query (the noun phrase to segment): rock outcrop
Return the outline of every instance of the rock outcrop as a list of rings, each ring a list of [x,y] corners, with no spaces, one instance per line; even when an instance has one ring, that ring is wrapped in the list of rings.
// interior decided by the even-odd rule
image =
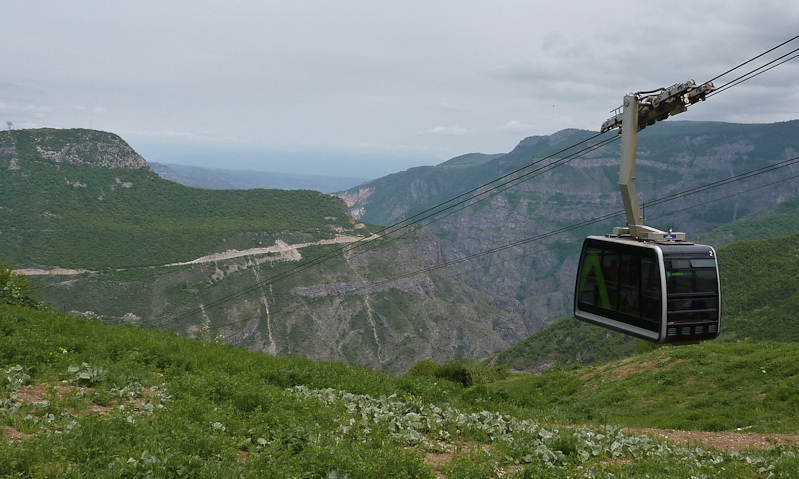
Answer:
[[[146,160],[116,134],[101,131],[84,129],[65,129],[43,129],[0,131],[0,153],[13,155],[23,148],[34,152],[42,158],[59,163],[68,163],[115,169],[151,169]],[[12,157],[12,166],[16,164]]]

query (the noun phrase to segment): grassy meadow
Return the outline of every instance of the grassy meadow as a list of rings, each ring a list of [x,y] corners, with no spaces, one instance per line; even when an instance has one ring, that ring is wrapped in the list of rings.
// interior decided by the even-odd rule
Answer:
[[[506,369],[424,361],[397,378],[336,362],[315,363],[301,358],[277,358],[203,340],[185,338],[159,331],[129,328],[44,310],[4,305],[0,309],[0,477],[160,477],[435,478],[505,477],[524,478],[610,477],[794,477],[799,468],[799,448],[780,444],[772,449],[732,451],[677,444],[643,434],[642,428],[676,428],[700,431],[791,433],[799,432],[797,345],[774,343],[734,343],[662,348],[601,366],[556,368],[538,376],[511,373]]]

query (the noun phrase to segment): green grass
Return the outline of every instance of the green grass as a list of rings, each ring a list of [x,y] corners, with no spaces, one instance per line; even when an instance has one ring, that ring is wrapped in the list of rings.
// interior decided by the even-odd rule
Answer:
[[[499,353],[496,357],[497,364],[503,364],[520,371],[542,370],[555,365],[567,365],[575,363],[586,365],[600,364],[621,359],[648,347],[642,341],[580,321],[572,317],[554,319],[548,326],[536,332],[526,339]]]
[[[394,377],[335,362],[314,363],[300,358],[278,358],[156,331],[128,328],[25,307],[0,306],[0,423],[5,435],[0,441],[0,472],[5,477],[386,477],[431,478],[443,473],[449,477],[586,477],[610,471],[618,477],[667,477],[712,476],[720,463],[731,477],[765,477],[770,470],[788,477],[797,469],[797,448],[737,454],[679,446],[624,432],[610,424],[716,430],[750,426],[762,432],[799,431],[796,416],[796,346],[771,344],[711,345],[683,348],[665,348],[605,367],[558,369],[539,376],[515,375],[470,365],[474,386],[465,387],[444,377],[460,367],[420,367],[415,375]],[[426,461],[425,454],[444,454],[443,462]],[[14,440],[4,437],[16,430]]]
[[[553,421],[584,424],[617,424],[627,427],[649,427],[669,429],[695,429],[707,431],[735,431],[740,428],[753,432],[794,432],[799,430],[799,344],[759,342],[726,344],[706,343],[694,346],[667,347],[601,366],[556,368],[538,376],[520,376],[494,383],[492,387],[508,392],[510,399],[518,405],[540,411]]]
[[[770,340],[799,343],[799,291],[794,277],[799,266],[799,232],[788,236],[748,241],[740,241],[721,248],[718,252],[723,296],[721,341],[757,341]],[[779,216],[773,215],[774,222],[778,224]]]

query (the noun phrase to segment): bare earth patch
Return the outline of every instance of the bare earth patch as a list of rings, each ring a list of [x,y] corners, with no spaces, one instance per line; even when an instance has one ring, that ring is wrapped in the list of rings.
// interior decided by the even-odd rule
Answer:
[[[715,449],[721,451],[734,451],[738,452],[749,449],[757,449],[761,450],[772,449],[780,445],[799,445],[799,435],[789,434],[750,433],[728,432],[712,432],[646,429],[624,429],[629,434],[645,435],[655,438],[660,438],[679,445],[698,446],[707,449]]]
[[[449,463],[454,456],[465,454],[472,454],[481,450],[486,453],[490,453],[491,446],[488,444],[477,445],[473,443],[467,443],[463,444],[445,444],[446,451],[438,453],[426,453],[424,461],[431,468],[437,479],[448,479],[448,477],[441,472],[441,469]],[[515,466],[508,466],[500,469],[502,476],[513,473],[525,467],[519,464]]]
[[[2,426],[2,438],[10,440],[18,440],[29,436],[28,434],[24,434],[19,431],[13,427],[9,426]]]
[[[59,385],[36,384],[23,387],[16,391],[17,401],[24,403],[35,403],[43,401],[54,396],[62,397],[73,392],[83,393],[88,395],[92,390],[92,388],[72,385],[58,384]],[[93,413],[97,413],[103,415],[109,415],[113,409],[113,405],[105,406],[93,404],[87,410],[77,411],[76,415],[83,415]]]
[[[16,270],[14,270],[18,273],[26,276],[47,275],[78,275],[89,272],[90,273],[94,273],[94,271],[87,270],[81,269],[80,270],[76,269],[56,268],[48,270],[43,269],[39,268],[25,268]]]
[[[21,387],[15,391],[17,404],[32,404],[63,397],[76,392],[82,395],[89,396],[93,390],[91,387],[86,387],[67,384],[34,384]],[[80,416],[91,414],[99,414],[105,416],[110,415],[117,406],[122,405],[127,405],[140,408],[144,406],[148,400],[151,400],[153,395],[150,391],[144,390],[142,396],[131,402],[126,400],[114,399],[107,405],[103,405],[92,403],[88,408],[74,412],[75,415]],[[7,437],[5,430],[2,437]],[[23,438],[29,436],[23,434]]]
[[[752,449],[759,450],[773,449],[780,445],[799,445],[799,434],[777,434],[726,432],[717,433],[711,432],[671,430],[664,430],[647,428],[639,429],[625,428],[624,433],[635,435],[646,435],[652,438],[659,438],[677,445],[700,447],[704,449],[714,449],[720,451],[732,451],[739,452]],[[486,444],[478,446],[472,443],[464,444],[449,444],[445,452],[431,453],[425,454],[425,462],[433,471],[437,479],[449,479],[441,471],[455,456],[463,454],[472,454],[479,450],[490,452],[490,445]],[[597,464],[604,469],[609,465],[632,464],[632,459],[610,459]],[[501,470],[503,474],[511,474],[525,467],[519,464]]]
[[[22,387],[15,392],[17,396],[17,400],[26,403],[30,403],[43,401],[49,397],[51,388],[55,388],[55,395],[62,396],[71,391],[82,391],[85,393],[89,392],[92,388],[81,387],[69,385],[57,385],[37,384]]]

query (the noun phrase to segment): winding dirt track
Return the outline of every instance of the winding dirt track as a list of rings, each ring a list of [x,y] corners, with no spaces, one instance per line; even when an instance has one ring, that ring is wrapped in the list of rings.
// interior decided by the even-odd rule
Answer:
[[[180,266],[213,262],[247,256],[278,253],[286,255],[295,260],[301,259],[298,250],[310,246],[319,245],[346,244],[364,240],[369,241],[378,237],[376,234],[367,237],[357,236],[338,236],[332,239],[321,240],[316,242],[304,243],[290,245],[280,240],[276,241],[274,246],[259,248],[253,248],[241,251],[234,249],[201,257],[190,261],[166,264],[161,266]],[[85,273],[95,273],[96,271],[81,269],[53,268],[55,269],[23,268],[13,270],[17,273],[27,276],[56,275],[77,275]],[[123,268],[117,271],[124,271]]]

